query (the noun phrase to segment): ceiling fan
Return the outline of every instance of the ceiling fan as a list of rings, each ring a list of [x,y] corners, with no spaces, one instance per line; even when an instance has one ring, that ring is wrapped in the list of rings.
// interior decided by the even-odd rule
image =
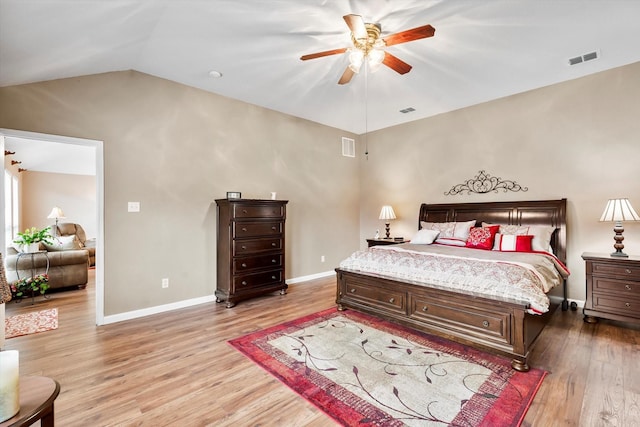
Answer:
[[[431,37],[435,34],[435,28],[430,25],[426,25],[408,30],[403,31],[381,38],[381,24],[365,23],[360,15],[350,14],[343,17],[351,32],[353,47],[341,48],[304,55],[300,58],[302,61],[349,52],[349,64],[337,84],[349,83],[354,74],[358,73],[362,64],[366,58],[372,73],[382,64],[386,65],[400,74],[406,74],[411,70],[412,66],[384,50],[385,47],[416,40]]]

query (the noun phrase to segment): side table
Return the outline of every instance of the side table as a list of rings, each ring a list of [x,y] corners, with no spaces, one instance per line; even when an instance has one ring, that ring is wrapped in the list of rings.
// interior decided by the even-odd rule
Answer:
[[[21,271],[19,267],[21,263],[20,260],[26,257],[30,257],[30,264],[31,278],[35,277],[40,269],[43,273],[41,274],[48,274],[50,266],[49,256],[47,251],[38,251],[36,252],[30,252],[18,253],[16,257],[16,264],[15,269],[18,280],[21,279],[19,271]],[[38,255],[44,256],[45,262],[44,267],[36,265],[35,257]],[[35,295],[34,293],[31,294],[32,300],[32,304],[34,303]],[[48,299],[48,295],[43,297]],[[25,277],[24,279],[29,277]]]
[[[31,425],[39,419],[41,423],[41,427],[54,427],[54,402],[60,391],[60,386],[58,382],[48,377],[34,376],[22,376],[20,379],[20,411],[12,418],[0,423],[0,427],[27,426]]]
[[[405,243],[409,242],[403,238],[402,240],[396,240],[393,238],[388,239],[380,238],[376,239],[374,238],[372,239],[366,239],[369,247],[380,245],[392,245],[404,243]]]

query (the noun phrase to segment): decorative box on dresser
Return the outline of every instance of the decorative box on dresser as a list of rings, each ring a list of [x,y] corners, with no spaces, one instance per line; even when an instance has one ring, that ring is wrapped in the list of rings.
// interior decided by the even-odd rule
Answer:
[[[600,318],[627,322],[640,323],[640,257],[636,256],[622,257],[614,257],[607,254],[591,253],[583,253],[582,257],[586,263],[586,299],[584,308],[585,322],[594,323]]]
[[[279,290],[281,294],[285,294],[287,287],[284,276],[285,266],[285,231],[286,205],[288,201],[280,200],[231,199],[216,199],[217,209],[217,288],[215,293],[217,302],[226,301],[226,308],[232,308],[238,301]]]

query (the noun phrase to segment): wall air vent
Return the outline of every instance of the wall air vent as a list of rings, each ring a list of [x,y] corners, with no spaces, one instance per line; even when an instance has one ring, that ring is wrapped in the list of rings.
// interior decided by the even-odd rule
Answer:
[[[414,111],[416,110],[412,107],[407,107],[409,108],[406,108],[399,111],[404,114],[409,113]]]
[[[571,58],[568,61],[569,65],[575,65],[596,59],[598,59],[599,55],[598,51],[592,51],[594,52],[587,53],[583,55]]]
[[[342,155],[346,157],[355,157],[355,140],[350,138],[342,137]]]

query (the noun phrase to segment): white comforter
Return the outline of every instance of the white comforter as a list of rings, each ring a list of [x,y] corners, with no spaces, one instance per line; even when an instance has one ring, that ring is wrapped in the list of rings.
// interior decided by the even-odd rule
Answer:
[[[569,276],[569,272],[563,264],[552,255],[539,252],[531,253],[490,251],[441,245],[404,245],[375,246],[363,251],[356,252],[339,264],[341,269],[359,272],[372,273],[406,281],[497,299],[527,303],[529,312],[539,314],[549,311],[549,300],[546,293]]]

